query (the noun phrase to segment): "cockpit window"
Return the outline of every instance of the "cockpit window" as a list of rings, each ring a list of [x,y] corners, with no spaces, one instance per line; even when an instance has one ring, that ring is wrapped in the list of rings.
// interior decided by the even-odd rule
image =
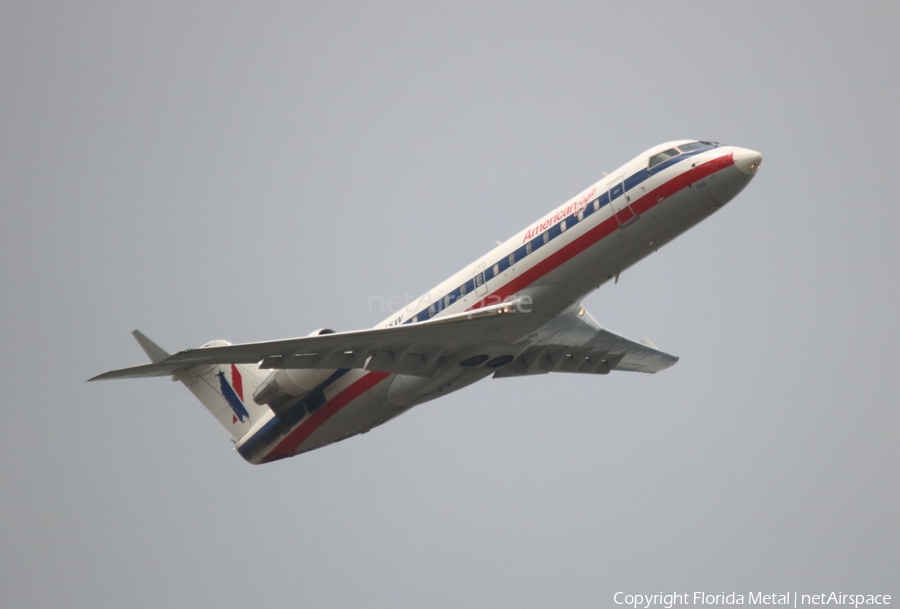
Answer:
[[[678,149],[682,152],[688,152],[702,148],[706,147],[710,144],[699,142],[690,143],[678,146]]]
[[[657,154],[649,158],[649,169],[659,164],[668,159],[679,155],[680,153],[676,148],[672,148]]]

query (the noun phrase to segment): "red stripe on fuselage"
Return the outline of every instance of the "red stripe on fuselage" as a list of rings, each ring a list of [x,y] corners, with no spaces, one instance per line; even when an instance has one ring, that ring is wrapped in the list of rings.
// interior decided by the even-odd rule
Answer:
[[[490,304],[497,304],[535,282],[550,272],[617,230],[620,222],[612,214],[610,217],[510,281],[474,305],[470,309],[477,309]],[[709,161],[677,176],[631,203],[631,207],[637,214],[643,214],[664,200],[695,182],[733,164],[733,154],[728,154]]]
[[[526,287],[615,231],[620,224],[612,215],[598,225],[498,289],[468,309],[472,310],[484,307],[487,303],[496,304]],[[264,463],[277,459],[292,456],[301,443],[305,440],[343,407],[392,374],[382,372],[369,372],[352,383],[303,421],[263,459]],[[677,176],[633,202],[631,206],[638,214],[642,214],[691,184],[734,164],[733,154],[729,153],[708,161]]]
[[[377,372],[370,372],[354,382],[335,396],[312,414],[282,440],[275,449],[264,458],[263,463],[281,458],[292,456],[301,443],[342,408],[389,376],[391,373]]]

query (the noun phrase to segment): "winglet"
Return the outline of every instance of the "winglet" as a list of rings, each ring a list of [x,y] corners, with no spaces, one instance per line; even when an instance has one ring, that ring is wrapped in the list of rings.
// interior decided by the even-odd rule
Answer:
[[[152,362],[152,363],[156,364],[170,356],[170,354],[156,344],[138,330],[136,329],[131,333]]]

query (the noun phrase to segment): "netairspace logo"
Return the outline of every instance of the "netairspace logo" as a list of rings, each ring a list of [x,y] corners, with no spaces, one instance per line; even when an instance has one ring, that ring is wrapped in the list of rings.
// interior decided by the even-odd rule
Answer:
[[[734,592],[708,593],[704,592],[680,593],[634,594],[623,592],[615,592],[614,599],[615,604],[646,609],[656,606],[668,609],[682,605],[755,605],[788,606],[794,607],[828,605],[854,607],[891,604],[891,595],[881,594],[845,594],[841,592],[810,594],[799,594],[795,592],[778,593],[750,592],[746,594]]]

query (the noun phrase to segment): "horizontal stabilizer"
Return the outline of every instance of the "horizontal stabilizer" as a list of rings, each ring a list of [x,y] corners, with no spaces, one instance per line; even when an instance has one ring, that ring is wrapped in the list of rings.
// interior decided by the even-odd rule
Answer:
[[[148,356],[152,363],[128,368],[110,371],[93,377],[88,381],[128,378],[136,378],[169,376],[180,370],[185,370],[188,366],[173,364],[166,365],[161,363],[172,355],[166,351],[135,328],[132,334],[140,346]]]
[[[181,370],[187,369],[191,365],[177,364],[152,363],[144,365],[109,371],[88,379],[89,381],[136,378],[155,377],[170,376]]]

